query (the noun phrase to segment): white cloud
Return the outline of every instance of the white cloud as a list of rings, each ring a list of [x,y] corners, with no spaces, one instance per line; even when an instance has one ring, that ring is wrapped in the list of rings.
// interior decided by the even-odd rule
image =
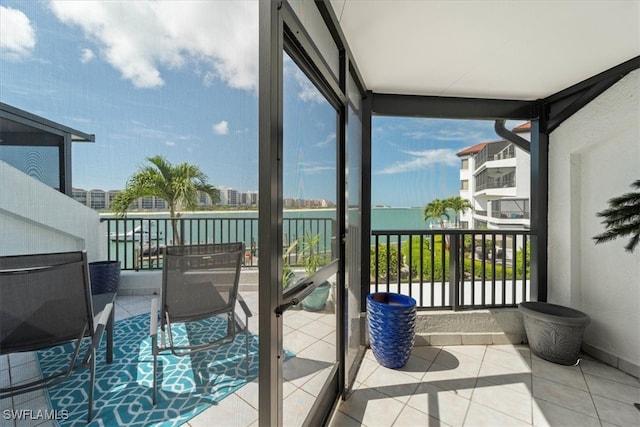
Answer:
[[[300,165],[299,164],[300,168],[305,175],[310,175],[321,174],[327,171],[335,171],[335,166],[324,165],[319,163],[311,162],[307,162],[309,163],[304,163]]]
[[[218,135],[226,135],[229,133],[229,129],[228,122],[224,120],[223,120],[218,123],[214,124],[212,127],[214,133]]]
[[[317,143],[316,146],[320,148],[328,146],[331,142],[335,142],[336,138],[336,133],[334,132],[332,133],[331,133],[323,140]]]
[[[167,141],[166,140],[165,145],[172,147],[176,145],[177,144],[173,141]]]
[[[439,130],[436,134],[435,139],[443,141],[460,141],[475,140],[482,137],[482,133],[472,129],[462,127],[464,128],[450,129],[443,129]]]
[[[87,63],[91,61],[95,58],[95,54],[94,53],[91,49],[85,48],[81,50],[81,55],[80,60],[82,64]]]
[[[438,128],[423,130],[407,131],[403,132],[403,135],[415,140],[431,139],[441,141],[461,141],[474,140],[482,137],[482,133],[476,130],[465,127],[461,127],[459,128],[450,128],[436,129]]]
[[[456,155],[456,151],[451,149],[432,149],[434,150],[412,151],[402,151],[405,153],[413,157],[403,161],[399,161],[379,171],[376,171],[375,174],[393,174],[404,173],[423,169],[436,164],[441,164],[451,166],[455,166],[460,162]]]
[[[29,57],[33,51],[36,43],[36,35],[29,19],[22,11],[8,7],[0,6],[0,50],[9,60],[21,60]]]
[[[287,57],[285,57],[284,71],[285,75],[292,75],[299,88],[298,96],[302,101],[307,102],[324,103],[326,100],[319,90],[315,87],[302,71]]]
[[[154,2],[141,0],[133,2],[117,2],[87,1],[79,2],[51,1],[51,8],[58,19],[67,24],[80,26],[87,37],[99,45],[106,61],[119,71],[123,77],[139,88],[151,88],[165,85],[161,73],[161,68],[178,69],[189,67],[200,72],[205,83],[210,83],[212,79],[219,79],[231,87],[253,91],[257,86],[258,57],[257,52],[258,2],[248,1],[178,2],[174,1]]]
[[[327,101],[317,88],[309,81],[305,79],[297,80],[300,85],[300,91],[298,95],[301,100],[305,102],[314,102],[320,104]]]
[[[412,139],[423,139],[425,138],[430,134],[424,131],[413,131],[411,132],[405,132],[404,135],[409,137]]]

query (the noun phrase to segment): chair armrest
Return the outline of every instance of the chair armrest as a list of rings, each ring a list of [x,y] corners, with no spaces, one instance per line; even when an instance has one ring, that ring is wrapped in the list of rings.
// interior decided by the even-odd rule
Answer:
[[[112,310],[113,310],[114,304],[115,303],[108,303],[103,310],[100,315],[97,326],[106,326],[107,323]]]
[[[100,313],[95,317],[99,317],[97,322],[94,326],[94,333],[92,341],[92,346],[95,348],[99,347],[102,335],[105,329],[110,316],[113,309],[114,303],[108,303]]]
[[[238,292],[237,296],[237,300],[244,312],[247,317],[252,317],[252,313],[247,304],[241,295]]]
[[[114,303],[109,303],[105,305],[102,311],[98,312],[94,317],[94,333],[99,326],[106,326],[110,315],[114,307]]]

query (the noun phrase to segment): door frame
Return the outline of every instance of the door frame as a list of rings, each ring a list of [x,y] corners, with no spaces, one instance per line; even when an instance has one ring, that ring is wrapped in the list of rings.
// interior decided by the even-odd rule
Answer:
[[[267,1],[259,3],[259,224],[259,246],[261,250],[259,273],[259,337],[259,426],[283,425],[282,373],[283,353],[282,318],[276,314],[282,302],[281,273],[282,269],[283,141],[283,54],[285,50],[294,61],[337,111],[337,192],[338,256],[339,262],[336,287],[336,345],[338,362],[305,423],[312,425],[324,424],[340,397],[344,395],[346,379],[345,348],[346,324],[344,308],[346,303],[344,254],[346,229],[345,184],[345,146],[347,111],[346,79],[348,73],[355,79],[362,96],[364,91],[356,69],[344,47],[341,36],[330,23],[335,19],[330,8],[322,2],[315,2],[308,7],[317,7],[323,22],[335,42],[339,57],[338,77],[333,73],[289,3],[285,0],[277,2]]]

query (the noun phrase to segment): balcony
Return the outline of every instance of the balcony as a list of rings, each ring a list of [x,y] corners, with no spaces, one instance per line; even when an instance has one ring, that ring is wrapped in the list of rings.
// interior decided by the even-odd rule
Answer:
[[[624,425],[632,424],[637,416],[632,405],[640,390],[637,379],[585,355],[579,366],[568,367],[552,364],[533,355],[526,345],[518,344],[526,338],[514,306],[530,298],[529,261],[530,231],[448,230],[411,231],[373,230],[372,235],[370,291],[392,291],[412,295],[420,305],[416,345],[408,364],[400,370],[390,370],[379,365],[370,351],[366,352],[357,377],[358,386],[347,401],[340,403],[329,422],[329,426],[360,425],[424,424],[431,422],[454,425],[475,424],[490,416],[493,424],[556,425],[597,422]],[[103,219],[104,227],[113,238],[105,252],[122,258],[130,288],[125,287],[117,298],[116,322],[149,312],[151,295],[158,290],[162,258],[158,253],[136,270],[130,248],[145,240],[157,243],[172,234],[170,220],[154,218]],[[313,383],[321,378],[323,366],[334,362],[333,358],[326,359],[313,345],[332,346],[321,334],[331,334],[334,309],[332,303],[324,310],[316,313],[295,309],[285,313],[288,328],[284,336],[285,348],[295,348],[297,358],[285,362],[285,369],[293,369],[298,359],[306,365],[303,375],[285,380],[284,386],[291,391],[285,402],[285,416],[294,419],[296,412],[294,401],[299,395],[319,397]],[[189,421],[188,426],[206,426],[221,418],[234,419],[235,425],[250,426],[258,419],[258,383],[251,382]],[[182,239],[203,243],[215,236],[217,240],[239,239],[253,241],[255,218],[232,218],[192,218],[179,220]],[[250,247],[241,278],[241,292],[255,314],[258,310],[257,274],[259,247]],[[13,377],[39,375],[33,353],[18,357],[0,357],[1,367]],[[285,225],[288,245],[297,239],[301,230],[332,229],[331,219],[317,218],[298,222],[295,218]],[[2,401],[3,410],[16,411],[28,407],[48,408],[47,397],[41,392],[28,395],[27,401],[6,399]],[[139,296],[139,282],[147,282],[153,271],[155,288]],[[149,230],[130,239],[125,231],[138,228]],[[257,334],[258,322],[255,315],[250,322],[250,330]],[[328,239],[321,244],[330,251],[332,241]],[[291,251],[291,264],[296,265],[297,254]]]
[[[508,196],[515,196],[516,178],[515,168],[511,167],[509,168],[494,168],[482,170],[475,178],[475,186],[474,193],[477,196],[481,195],[503,197]]]
[[[270,392],[260,389],[260,425],[299,425],[285,407],[284,418],[277,403],[299,400],[323,405],[340,404],[330,425],[638,425],[639,382],[622,371],[640,375],[637,328],[640,266],[637,254],[625,254],[621,242],[595,247],[590,237],[603,229],[594,214],[603,208],[607,199],[626,190],[639,169],[637,97],[639,91],[638,2],[585,2],[577,13],[571,2],[521,2],[515,8],[470,1],[461,15],[454,2],[407,2],[324,2],[260,2],[259,26],[257,54],[242,55],[253,71],[259,63],[258,106],[255,133],[260,151],[243,158],[242,167],[258,161],[260,200],[272,204],[260,214],[280,226],[282,151],[283,51],[291,55],[336,109],[335,134],[340,141],[363,149],[347,155],[350,180],[361,175],[363,182],[348,194],[358,193],[363,221],[361,247],[347,254],[349,272],[362,270],[367,276],[371,182],[372,116],[439,117],[448,119],[531,120],[531,213],[532,237],[530,282],[517,276],[518,249],[485,233],[458,235],[380,235],[373,267],[377,289],[410,289],[427,304],[421,314],[426,327],[442,316],[450,331],[423,331],[407,367],[392,371],[377,366],[368,350],[358,368],[355,387],[345,402],[317,399],[323,384],[317,369],[292,381],[275,363],[280,338],[270,309],[274,296],[260,299],[260,325],[266,350],[260,354]],[[585,334],[584,351],[621,369],[612,368],[585,356],[578,368],[549,365],[532,355],[526,346],[506,343],[506,335],[462,328],[481,327],[474,313],[499,314],[513,310],[513,301],[532,295],[551,302],[574,305],[592,315],[594,327]],[[102,259],[105,245],[95,245],[98,219],[81,223],[57,202],[18,191],[0,192],[0,214],[5,252],[80,247]],[[36,111],[55,111],[59,117],[77,117],[68,109],[57,111],[54,106],[82,105],[94,82],[61,81],[56,99],[44,96],[40,86],[25,84],[16,61],[4,75],[11,90],[8,96]],[[257,425],[258,385],[252,382],[185,424],[194,426],[218,424],[228,419],[239,425]],[[162,261],[149,240],[148,256],[137,264],[134,249],[120,250],[128,279],[140,289],[154,288]],[[302,351],[314,356],[314,350],[328,342],[318,335],[327,328],[296,309],[289,314]],[[166,77],[167,86],[185,81],[177,74],[182,53],[143,56],[143,65]],[[60,181],[52,184],[71,194],[70,137],[40,157],[60,165]],[[283,249],[273,245],[249,251],[248,267],[259,260],[269,273],[259,286],[270,290],[280,259],[264,255]],[[34,360],[24,357],[14,360],[0,359],[3,382],[34,374]],[[121,321],[148,308],[147,296],[121,296],[117,302]],[[48,408],[45,397],[29,395],[1,402],[2,411]],[[24,71],[43,63],[52,82],[58,82],[55,70],[69,70],[50,62],[26,60]],[[198,52],[188,51],[187,67],[201,77],[209,64],[199,64]],[[168,96],[163,102],[185,108],[187,116],[203,110],[193,102],[181,103]],[[152,105],[140,101],[140,89],[123,92],[144,112]],[[487,158],[481,168],[505,167],[513,158]],[[481,193],[514,196],[509,188],[485,187]],[[110,42],[96,37],[90,40],[91,47],[113,49]],[[106,28],[98,13],[83,29]],[[391,274],[392,246],[398,247],[397,277]],[[77,29],[65,36],[76,45],[85,45]],[[163,32],[125,40],[165,40]],[[424,40],[444,40],[423,56]],[[187,38],[163,45],[194,46],[190,31]],[[42,221],[42,210],[59,216],[53,224]],[[486,308],[452,312],[456,304]],[[277,242],[283,232],[275,226],[268,235]],[[121,135],[116,122],[102,134]],[[246,295],[257,285],[248,280],[242,284]],[[346,172],[341,159],[335,173],[343,179]],[[3,425],[23,425],[22,421],[3,418]],[[603,173],[599,165],[616,165],[612,173]],[[538,67],[540,63],[561,65],[562,74],[552,67]],[[129,43],[127,52],[148,52]],[[351,311],[365,320],[364,306]],[[140,239],[140,257],[145,256],[144,239]],[[424,25],[424,16],[441,25]],[[199,156],[204,161],[218,160],[218,156]],[[437,258],[442,271],[434,275]],[[389,275],[378,276],[383,265]],[[412,241],[419,241],[417,256]],[[272,385],[284,379],[284,387]]]
[[[328,426],[363,425],[389,426],[396,425],[477,425],[490,418],[492,425],[589,425],[595,423],[618,425],[635,425],[638,414],[632,403],[636,402],[640,386],[637,379],[587,356],[582,359],[579,366],[561,366],[544,361],[531,353],[526,345],[509,344],[496,338],[493,344],[482,343],[476,335],[470,335],[459,342],[433,342],[415,347],[407,365],[399,370],[393,370],[380,366],[370,351],[366,352],[356,380],[358,385],[348,400],[340,403]],[[258,382],[251,382],[201,413],[184,424],[192,427],[209,426],[221,419],[233,420],[233,426],[253,426],[258,418]],[[48,410],[48,400],[44,392],[33,392],[21,398],[1,400],[5,425],[15,425],[8,419],[12,413],[27,417],[26,408]],[[299,325],[288,331],[284,338],[310,334],[326,329],[325,314],[294,310],[289,313],[290,323]],[[36,359],[30,353],[15,357],[0,357],[3,378],[39,376]],[[118,296],[116,303],[116,321],[149,313],[151,295]],[[296,395],[313,393],[315,379],[320,371],[313,369],[300,378],[286,381],[284,385],[290,392],[287,399],[294,399]],[[257,312],[257,294],[254,283],[245,279],[241,285],[243,295],[253,311]],[[307,362],[322,361],[312,349],[313,340],[309,340],[305,346],[297,348],[297,354]],[[39,420],[23,420],[20,425],[41,425]],[[250,325],[251,331],[257,331],[257,323]],[[296,414],[286,413],[290,420]],[[437,316],[439,312],[431,312],[431,316]]]
[[[493,165],[493,162],[515,158],[515,148],[513,144],[503,141],[505,142],[496,142],[488,144],[476,155],[476,163],[475,161],[476,172],[480,170],[483,166],[486,168],[501,166],[507,166],[505,165]],[[492,164],[487,164],[488,161]]]

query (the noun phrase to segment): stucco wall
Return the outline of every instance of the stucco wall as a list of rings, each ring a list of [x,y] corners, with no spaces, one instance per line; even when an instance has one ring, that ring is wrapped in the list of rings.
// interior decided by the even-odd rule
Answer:
[[[64,195],[35,179],[0,161],[0,182],[2,186],[0,193],[0,255],[10,255],[81,250],[86,250],[89,261],[104,259],[106,247],[105,233],[100,224],[99,215],[93,210]]]
[[[585,332],[585,344],[594,350],[618,359],[620,363],[640,366],[640,335],[637,330],[640,323],[640,249],[631,254],[625,251],[623,247],[627,240],[619,240],[595,246],[592,237],[605,229],[595,214],[607,207],[607,200],[631,190],[630,184],[640,177],[640,70],[635,70],[566,121],[549,136],[549,302],[565,305],[580,309],[590,315],[592,321]]]
[[[516,147],[516,198],[530,199],[530,154],[518,147]],[[530,140],[530,139],[527,133],[524,139]]]

